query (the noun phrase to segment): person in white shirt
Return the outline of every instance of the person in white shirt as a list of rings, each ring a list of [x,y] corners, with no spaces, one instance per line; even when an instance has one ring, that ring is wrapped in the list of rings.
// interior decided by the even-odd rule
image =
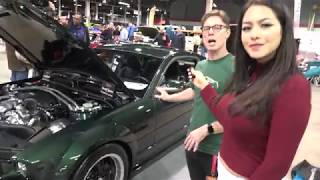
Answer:
[[[128,33],[127,26],[125,25],[123,26],[122,27],[122,28],[120,32],[120,41],[127,41],[128,39]]]

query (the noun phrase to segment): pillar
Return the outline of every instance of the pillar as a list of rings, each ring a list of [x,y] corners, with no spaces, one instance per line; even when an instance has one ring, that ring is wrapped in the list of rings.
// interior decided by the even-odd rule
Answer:
[[[85,9],[86,23],[89,24],[91,19],[90,8],[90,0],[85,0]]]
[[[99,9],[99,3],[96,2],[96,7],[95,11],[96,9],[95,16],[95,20],[98,20],[99,19],[98,15],[99,11],[98,7]]]
[[[213,5],[213,1],[215,0],[206,0],[206,9],[205,13],[206,13],[212,10]]]
[[[156,6],[154,6],[150,9],[148,19],[148,26],[153,26],[154,24],[154,18],[156,10]]]
[[[137,26],[140,26],[141,22],[141,17],[142,19],[141,15],[142,17],[141,6],[141,0],[138,0],[138,10],[137,23],[136,22]]]

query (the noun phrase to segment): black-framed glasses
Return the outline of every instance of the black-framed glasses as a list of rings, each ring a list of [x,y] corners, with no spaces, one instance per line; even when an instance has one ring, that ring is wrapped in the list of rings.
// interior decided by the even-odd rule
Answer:
[[[220,32],[222,29],[227,28],[228,28],[228,26],[219,24],[215,24],[217,25],[209,26],[203,26],[202,29],[204,32],[208,32],[211,28],[212,30],[212,31],[216,32]]]

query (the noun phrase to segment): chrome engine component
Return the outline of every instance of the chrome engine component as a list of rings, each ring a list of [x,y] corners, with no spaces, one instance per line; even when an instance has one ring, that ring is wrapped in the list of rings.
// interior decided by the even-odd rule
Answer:
[[[85,120],[89,118],[93,115],[100,111],[102,107],[99,103],[89,99],[85,102],[81,104],[77,102],[62,92],[56,89],[44,86],[30,86],[20,87],[10,85],[5,87],[4,87],[6,94],[0,97],[0,124],[2,123],[14,125],[20,125],[32,127],[43,127],[56,120],[61,118],[73,120]],[[80,100],[83,101],[83,98]]]

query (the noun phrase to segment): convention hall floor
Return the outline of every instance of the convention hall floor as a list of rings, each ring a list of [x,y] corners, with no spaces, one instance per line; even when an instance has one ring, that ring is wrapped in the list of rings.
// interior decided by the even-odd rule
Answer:
[[[298,151],[294,160],[293,165],[296,164],[306,158],[311,164],[320,167],[320,147],[318,143],[320,142],[320,87],[312,87],[312,111],[309,124]],[[166,156],[150,166],[142,172],[133,178],[133,180],[151,180],[149,179],[158,180],[190,180],[187,169],[183,149],[181,145]],[[0,43],[0,83],[5,82],[9,80],[9,72],[7,68],[7,64],[6,57],[3,46]]]

